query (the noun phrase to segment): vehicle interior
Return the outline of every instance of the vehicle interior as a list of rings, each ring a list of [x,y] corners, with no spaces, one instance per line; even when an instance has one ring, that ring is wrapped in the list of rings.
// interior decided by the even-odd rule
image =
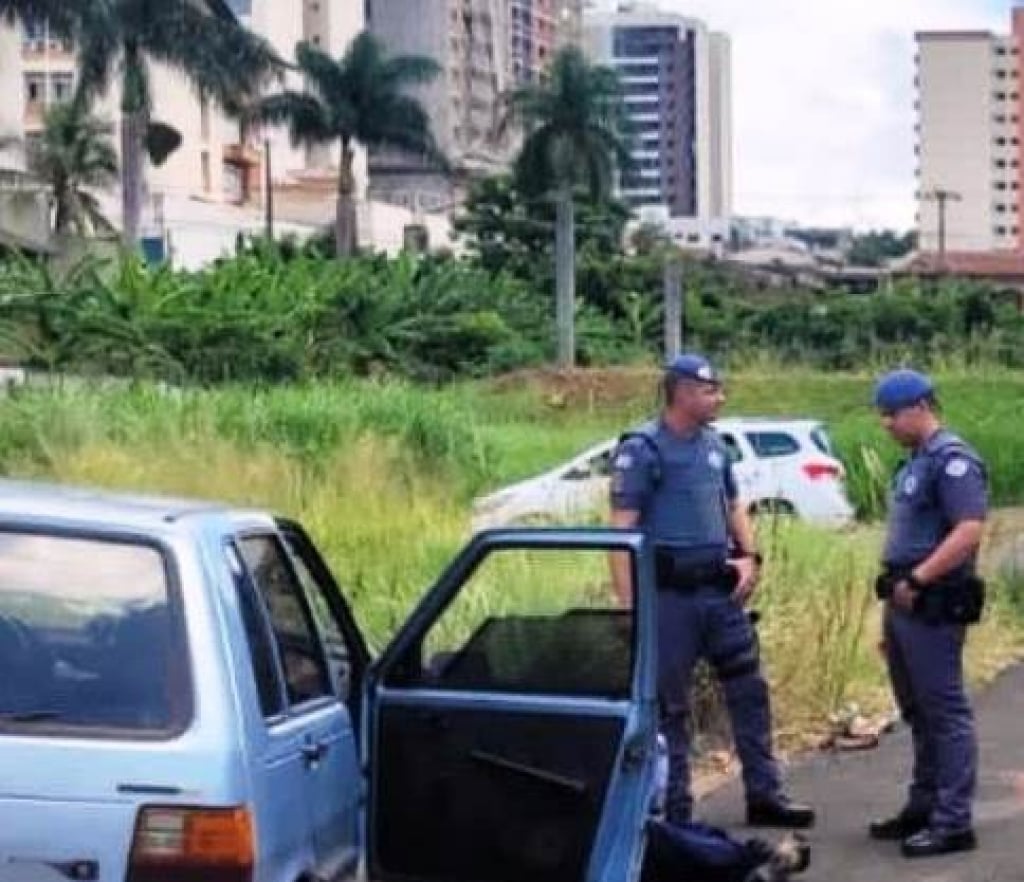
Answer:
[[[629,611],[583,606],[542,614],[511,612],[486,616],[449,650],[428,654],[422,642],[406,653],[385,683],[397,700],[382,703],[377,747],[387,758],[376,784],[376,852],[383,878],[412,878],[454,882],[570,882],[583,879],[622,739],[633,668],[633,621]],[[429,698],[403,702],[405,692]]]

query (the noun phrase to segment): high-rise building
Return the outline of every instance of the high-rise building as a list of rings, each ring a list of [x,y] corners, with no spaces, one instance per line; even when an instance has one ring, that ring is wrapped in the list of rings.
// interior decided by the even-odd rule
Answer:
[[[998,35],[982,31],[927,31],[916,34],[917,136],[917,190],[920,251],[981,252],[1024,250],[1024,104],[1021,81],[1024,52],[1024,8],[1013,9],[1011,34]]]
[[[426,109],[437,144],[456,175],[497,172],[506,166],[510,157],[510,143],[498,135],[504,93],[512,83],[510,54],[509,25],[511,9],[509,0],[370,0],[370,28],[391,54],[426,56],[437,62],[441,74],[416,89],[416,97]],[[453,177],[425,158],[394,150],[370,151],[371,192],[388,201],[428,205],[449,203],[453,195]]]
[[[508,0],[508,58],[510,79],[517,84],[537,81],[549,63],[554,53],[563,45],[580,43],[582,24],[582,0]]]
[[[726,35],[710,31],[703,22],[663,11],[651,6],[622,2],[612,12],[586,12],[584,22],[584,43],[593,60],[613,67],[620,75],[633,141],[631,166],[619,176],[620,196],[645,218],[686,232],[676,237],[693,244],[724,240],[732,205],[730,41]]]
[[[581,43],[583,0],[369,0],[370,26],[391,53],[424,55],[435,60],[443,71],[434,81],[420,88],[416,94],[427,110],[437,142],[455,174],[440,173],[428,160],[391,151],[374,152],[370,158],[371,191],[383,198],[402,203],[431,204],[450,202],[462,178],[507,170],[517,145],[516,133],[501,126],[507,92],[517,86],[539,81],[559,47]]]

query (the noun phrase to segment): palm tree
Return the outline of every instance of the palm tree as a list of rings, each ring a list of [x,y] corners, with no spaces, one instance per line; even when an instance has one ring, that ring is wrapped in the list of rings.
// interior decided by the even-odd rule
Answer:
[[[46,21],[55,33],[66,34],[70,33],[81,11],[90,0],[0,0],[0,21],[12,22],[17,21],[23,22]]]
[[[520,123],[526,135],[516,162],[515,175],[520,190],[528,196],[552,195],[555,201],[556,313],[559,367],[570,368],[575,364],[574,308],[575,304],[575,244],[574,191],[578,185],[585,185],[595,202],[607,197],[613,186],[616,167],[629,166],[629,151],[625,137],[626,123],[618,76],[611,68],[590,64],[577,47],[566,47],[557,53],[544,80],[516,89],[509,97],[509,121]]]
[[[204,98],[211,98],[230,111],[238,111],[241,98],[262,86],[281,63],[267,42],[241,27],[222,1],[207,0],[206,9],[192,0],[78,0],[73,34],[78,44],[79,80],[76,101],[88,103],[97,95],[106,91],[115,70],[121,82],[121,155],[123,230],[125,242],[133,248],[138,236],[143,185],[143,151],[159,140],[165,149],[169,127],[152,125],[151,63],[157,62],[185,74]],[[67,0],[29,0],[34,4],[62,3]],[[0,3],[18,3],[26,0],[0,0]]]
[[[262,99],[255,113],[263,122],[288,125],[293,143],[310,146],[340,144],[335,231],[336,255],[351,256],[357,246],[354,163],[356,143],[368,148],[394,148],[427,156],[444,165],[431,132],[429,119],[420,102],[405,91],[411,86],[430,81],[440,72],[436,62],[421,56],[387,56],[381,43],[367,31],[356,36],[340,61],[303,42],[296,48],[297,65],[306,82],[308,91],[286,90]]]
[[[113,230],[113,226],[101,212],[97,198],[90,190],[111,188],[116,182],[118,174],[117,156],[113,140],[113,125],[90,114],[79,103],[56,104],[47,111],[40,140],[28,149],[28,167],[30,174],[47,184],[52,194],[54,209],[54,232],[59,236],[75,233],[83,236]]]

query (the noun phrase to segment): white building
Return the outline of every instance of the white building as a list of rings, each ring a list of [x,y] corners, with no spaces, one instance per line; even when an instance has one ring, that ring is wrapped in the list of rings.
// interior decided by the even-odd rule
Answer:
[[[648,222],[660,222],[682,243],[699,247],[719,245],[727,234],[732,207],[731,51],[728,36],[710,31],[703,22],[638,3],[619,2],[612,11],[584,11],[584,45],[594,61],[616,68],[622,81],[629,121],[635,134],[631,167],[620,176],[620,195]]]
[[[269,142],[273,181],[280,194],[276,230],[300,234],[313,232],[333,219],[336,196],[336,171],[339,157],[334,150],[307,150],[292,146],[286,130],[254,131],[242,138],[238,123],[223,116],[216,106],[199,99],[192,84],[183,76],[156,63],[151,67],[155,119],[172,124],[182,135],[181,147],[159,168],[147,168],[142,234],[149,236],[166,235],[176,259],[189,267],[232,250],[239,233],[258,233],[263,227],[265,154]],[[70,97],[76,77],[75,49],[37,24],[22,31],[0,26],[0,89],[7,98],[0,105],[0,138],[9,135],[31,138],[40,131],[47,106]],[[229,6],[244,24],[267,39],[284,59],[294,60],[295,45],[303,38],[339,59],[354,36],[365,27],[363,0],[230,0]],[[425,218],[410,210],[376,210],[366,202],[366,156],[360,151],[356,161],[357,193],[361,216],[374,219],[359,228],[362,246],[393,251],[402,245],[404,226],[417,221],[428,226],[432,246],[447,245],[447,219]],[[116,123],[120,98],[116,85],[98,102],[95,113]],[[21,150],[9,148],[0,153],[0,168],[22,168]],[[108,217],[117,222],[120,217],[120,194],[108,193],[103,200]],[[287,86],[302,89],[302,78],[290,72]],[[301,209],[295,209],[289,193],[302,190]],[[228,15],[221,3],[211,3],[211,8]]]
[[[1014,9],[1012,33],[1009,37],[978,31],[919,32],[917,36],[917,88],[918,222],[922,252],[986,252],[1024,249],[1022,214],[1022,167],[1021,124],[1024,114],[1019,68],[1024,47],[1024,9]]]

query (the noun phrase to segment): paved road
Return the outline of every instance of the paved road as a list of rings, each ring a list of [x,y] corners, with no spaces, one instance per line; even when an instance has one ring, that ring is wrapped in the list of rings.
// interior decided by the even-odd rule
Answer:
[[[908,734],[904,730],[885,739],[876,751],[822,755],[811,758],[789,770],[790,789],[796,797],[815,803],[820,821],[812,834],[814,852],[812,868],[802,878],[810,882],[996,882],[1024,882],[1024,667],[1018,666],[1005,673],[976,701],[981,762],[975,822],[981,848],[972,854],[908,861],[899,856],[898,845],[869,841],[864,828],[868,818],[887,814],[899,806],[910,753]],[[733,782],[700,803],[699,818],[725,827],[742,836],[750,832],[736,823],[742,817],[740,788]]]

